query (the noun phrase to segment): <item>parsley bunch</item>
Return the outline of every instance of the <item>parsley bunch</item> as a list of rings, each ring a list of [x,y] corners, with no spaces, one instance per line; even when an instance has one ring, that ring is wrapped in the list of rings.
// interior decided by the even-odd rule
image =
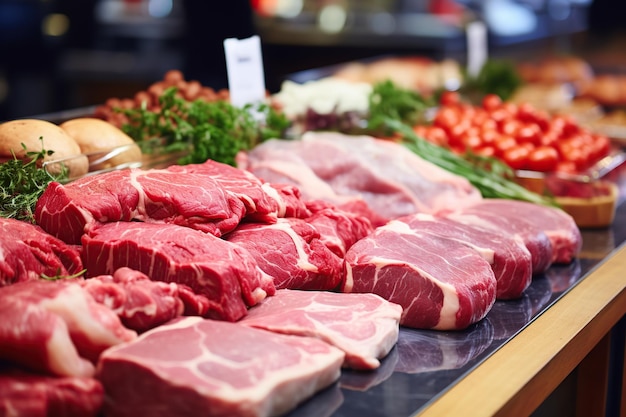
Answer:
[[[201,163],[209,159],[235,166],[235,155],[240,151],[250,149],[262,141],[274,137],[279,138],[290,124],[287,118],[267,105],[261,104],[256,106],[250,105],[240,108],[232,105],[226,101],[209,102],[199,99],[189,101],[177,95],[177,87],[170,87],[159,97],[160,111],[149,111],[145,105],[138,108],[117,110],[124,113],[130,121],[121,128],[138,143],[144,153],[171,153],[182,152],[186,155],[178,160],[178,164]]]
[[[45,156],[52,155],[53,151],[42,150],[38,152],[28,151],[23,143],[22,148],[26,151],[27,160],[26,162],[15,157],[7,162],[0,164],[0,217],[17,219],[34,223],[34,209],[37,201],[50,182],[67,179],[68,173],[67,169],[62,169],[60,173],[53,175],[44,168],[39,168],[39,163]]]

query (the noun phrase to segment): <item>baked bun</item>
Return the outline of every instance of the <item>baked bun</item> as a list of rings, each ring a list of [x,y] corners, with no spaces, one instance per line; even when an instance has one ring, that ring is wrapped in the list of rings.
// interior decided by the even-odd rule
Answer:
[[[106,153],[119,147],[126,146],[110,157],[104,158],[102,162],[91,166],[91,170],[96,170],[109,168],[129,163],[142,161],[142,154],[140,149],[133,139],[116,126],[102,119],[85,117],[81,118],[70,119],[58,125],[73,138],[79,146],[83,153],[90,153],[102,152],[102,154],[93,155],[92,159],[95,160],[106,155]]]
[[[73,158],[63,162],[68,169],[70,178],[81,176],[88,172],[88,159],[81,155],[81,149],[74,139],[64,130],[52,122],[38,119],[18,119],[0,123],[0,162],[5,162],[16,157],[20,159],[27,159],[27,152],[52,151],[53,153],[44,157],[42,161],[52,161],[72,157]],[[55,164],[48,165],[49,172],[59,172],[61,167]],[[22,145],[26,146],[26,151]]]

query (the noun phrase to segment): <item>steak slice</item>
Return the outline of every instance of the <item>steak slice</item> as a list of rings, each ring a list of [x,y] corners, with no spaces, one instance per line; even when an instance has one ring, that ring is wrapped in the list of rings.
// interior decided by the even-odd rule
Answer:
[[[218,182],[205,175],[158,170],[124,169],[81,178],[65,185],[54,182],[49,185],[37,202],[35,213],[35,220],[44,230],[68,243],[79,244],[82,235],[87,227],[95,223],[135,220],[183,225],[219,236],[235,228],[245,213],[245,207],[242,201],[231,193],[226,192]]]
[[[190,317],[178,319],[143,334],[134,342],[108,350],[102,356],[98,365],[97,376],[106,390],[105,414],[110,417],[135,416],[143,415],[157,417],[195,415],[201,410],[213,416],[275,416],[285,413],[318,391],[332,384],[339,377],[344,355],[340,350],[317,339],[277,334],[233,323]]]
[[[236,321],[246,314],[247,307],[254,305],[275,291],[274,283],[270,278],[261,273],[253,257],[244,249],[223,239],[187,227],[170,224],[160,224],[137,222],[117,222],[97,225],[89,229],[82,239],[83,245],[82,255],[84,264],[90,276],[113,274],[118,268],[127,267],[144,273],[153,280],[169,282],[186,285],[197,294],[205,296],[210,303],[206,316],[232,321]]]
[[[375,294],[337,293],[326,291],[303,291],[286,289],[277,291],[275,295],[267,298],[260,304],[250,309],[248,315],[238,323],[279,333],[318,338],[342,350],[346,354],[344,366],[356,369],[374,369],[380,366],[380,359],[386,356],[396,343],[399,333],[399,321],[403,309],[398,305],[390,302]]]
[[[118,315],[125,327],[141,333],[182,315],[194,315],[203,316],[208,312],[209,302],[206,297],[194,294],[190,287],[172,282],[151,281],[147,275],[126,267],[118,268],[112,275],[100,275],[80,282],[97,302],[106,306]]]
[[[539,274],[545,272],[551,265],[553,258],[553,251],[551,242],[547,235],[541,227],[532,220],[533,212],[529,211],[525,216],[511,215],[505,210],[489,210],[486,205],[484,208],[479,204],[468,207],[463,208],[451,213],[446,214],[450,219],[488,231],[516,236],[523,240],[524,243],[531,255],[533,274]]]
[[[6,218],[0,218],[0,233],[3,237],[0,241],[0,287],[18,282],[41,279],[42,274],[52,277],[59,275],[72,275],[79,272],[84,268],[77,248],[69,245],[47,233],[38,226],[18,220]]]
[[[277,289],[292,289],[325,290],[336,289],[341,280],[342,268],[342,259],[335,254],[321,241],[319,232],[310,224],[304,220],[295,218],[280,218],[273,224],[244,223],[224,238],[233,244],[243,248],[252,255],[261,270],[273,279],[274,284]]]
[[[552,248],[552,255],[551,262],[562,264],[570,263],[580,252],[582,245],[582,235],[572,216],[558,208],[522,201],[503,199],[485,199],[476,205],[476,209],[484,213],[488,212],[508,218],[518,218],[527,219],[544,232],[550,241]]]
[[[41,417],[51,416],[58,417],[98,417],[104,400],[104,391],[100,382],[93,378],[83,377],[55,377],[42,375],[30,374],[13,370],[9,371],[2,369],[0,373],[0,416],[18,416]]]
[[[474,249],[491,264],[497,282],[496,299],[512,299],[521,297],[532,281],[532,261],[530,253],[524,244],[522,240],[512,235],[485,230],[455,221],[449,218],[436,217],[424,214],[418,214],[397,219],[408,224],[414,230],[425,233],[429,233],[464,244]]]
[[[64,376],[93,376],[95,362],[102,351],[111,346],[134,339],[137,334],[123,327],[119,319],[111,310],[97,303],[81,285],[73,280],[59,281],[48,281],[41,280],[17,283],[0,289],[0,317],[0,358],[35,371]]]
[[[391,141],[365,136],[356,136],[325,132],[308,132],[299,140],[270,140],[262,143],[238,159],[239,166],[250,171],[263,180],[274,183],[290,183],[297,186],[306,200],[320,199],[341,206],[357,199],[363,199],[375,213],[388,220],[417,212],[435,213],[441,210],[452,209],[482,199],[480,192],[464,178],[453,174],[419,157],[402,145]]]
[[[376,230],[366,238],[360,240],[348,250],[345,259],[345,280],[342,286],[344,292],[371,292],[404,307],[400,324],[407,327],[446,330],[464,329],[484,318],[495,302],[497,284],[491,265],[473,249],[464,244],[430,234],[413,230],[405,223],[395,220]]]

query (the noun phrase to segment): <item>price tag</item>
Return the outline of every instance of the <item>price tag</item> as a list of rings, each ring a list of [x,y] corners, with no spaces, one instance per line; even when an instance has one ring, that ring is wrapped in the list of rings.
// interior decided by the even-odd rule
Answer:
[[[224,44],[231,104],[235,106],[242,107],[247,104],[251,104],[264,101],[266,92],[260,40],[256,35],[249,38],[238,40],[240,39],[231,38],[224,40]]]
[[[468,23],[466,28],[467,50],[467,72],[472,77],[477,77],[488,57],[487,36],[487,29],[484,23],[479,21]]]

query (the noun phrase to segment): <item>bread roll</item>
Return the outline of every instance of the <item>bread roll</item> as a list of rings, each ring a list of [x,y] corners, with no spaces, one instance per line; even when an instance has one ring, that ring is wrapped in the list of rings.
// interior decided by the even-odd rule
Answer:
[[[43,149],[54,152],[44,157],[43,161],[52,161],[71,157],[75,157],[62,163],[68,168],[70,178],[84,175],[88,170],[88,159],[81,155],[81,149],[74,139],[56,124],[48,121],[37,119],[18,119],[0,123],[0,163],[14,158],[27,159],[27,152],[39,152]],[[50,172],[59,172],[61,165],[47,165]],[[26,146],[26,151],[22,145]]]
[[[109,168],[129,163],[142,161],[142,154],[140,149],[133,139],[116,126],[106,121],[96,118],[91,118],[85,117],[72,119],[62,123],[60,127],[70,135],[78,144],[82,152],[88,154],[99,153],[89,158],[96,160],[102,157],[102,163],[92,163],[91,170],[96,170]],[[111,154],[110,158],[105,156],[109,151],[127,145],[127,147],[119,149],[119,153]]]

